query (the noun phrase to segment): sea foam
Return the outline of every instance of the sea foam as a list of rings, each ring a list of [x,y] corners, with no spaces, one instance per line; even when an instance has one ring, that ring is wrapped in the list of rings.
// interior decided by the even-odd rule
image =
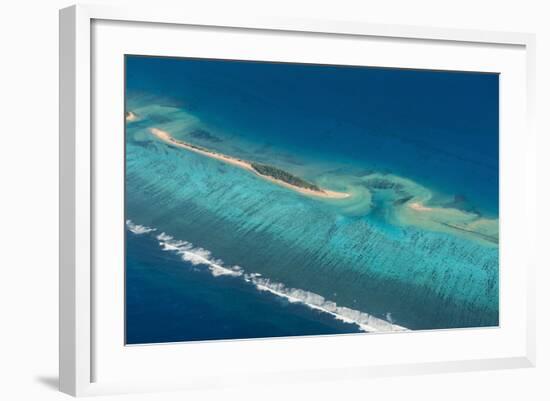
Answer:
[[[162,250],[176,253],[184,260],[196,266],[201,265],[206,267],[214,277],[223,276],[241,277],[245,281],[254,285],[259,291],[266,292],[284,298],[290,302],[303,304],[312,309],[332,315],[337,320],[356,325],[364,332],[381,332],[404,331],[409,329],[393,323],[390,312],[386,315],[387,320],[382,319],[361,311],[338,305],[334,302],[326,299],[321,295],[301,289],[289,288],[281,283],[272,281],[255,272],[247,272],[239,265],[228,266],[220,259],[214,258],[209,250],[194,245],[190,242],[176,239],[163,232],[155,236]],[[137,235],[156,231],[156,229],[134,224],[128,219],[127,224],[129,230]]]
[[[223,275],[238,276],[242,276],[242,268],[238,266],[233,266],[229,267],[224,265],[222,260],[213,258],[210,251],[204,249],[199,247],[195,247],[192,243],[180,240],[176,240],[171,236],[163,232],[155,237],[159,240],[159,244],[164,251],[172,251],[181,256],[182,260],[189,262],[194,265],[206,265],[214,277]]]
[[[149,233],[155,231],[156,231],[156,229],[137,224],[133,223],[130,219],[126,220],[126,224],[129,230],[135,234],[139,235]]]

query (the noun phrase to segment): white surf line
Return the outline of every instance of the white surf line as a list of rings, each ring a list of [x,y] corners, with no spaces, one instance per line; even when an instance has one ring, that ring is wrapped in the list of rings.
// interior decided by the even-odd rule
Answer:
[[[267,291],[273,294],[287,299],[291,302],[304,304],[310,308],[316,310],[332,315],[336,319],[351,324],[357,325],[363,332],[383,332],[404,331],[408,331],[409,329],[375,317],[364,312],[341,306],[337,306],[334,302],[325,300],[324,297],[314,293],[307,293],[309,294],[323,298],[324,303],[333,304],[336,311],[330,310],[323,306],[307,302],[302,299],[280,291],[278,291],[268,285],[257,283],[261,280],[253,279],[249,281],[254,283],[257,288],[262,291]],[[358,314],[362,319],[354,319],[341,313],[337,313],[341,310],[348,311],[352,314]],[[379,324],[379,327],[372,326],[362,320],[371,320]],[[289,289],[290,292],[299,291],[305,291],[303,290]],[[381,328],[381,326],[386,326],[387,328]]]
[[[240,276],[243,274],[242,270],[239,266],[227,267],[222,265],[223,261],[215,260],[210,258],[211,254],[210,251],[199,248],[195,248],[192,243],[185,241],[179,241],[168,235],[163,232],[156,236],[160,246],[166,251],[172,251],[182,256],[182,259],[189,262],[194,265],[202,264],[207,266],[214,277],[222,275]]]

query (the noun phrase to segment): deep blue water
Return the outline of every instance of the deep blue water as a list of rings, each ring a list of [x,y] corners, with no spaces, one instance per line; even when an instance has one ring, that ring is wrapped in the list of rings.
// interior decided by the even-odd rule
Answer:
[[[387,321],[412,329],[498,326],[498,245],[480,239],[467,230],[455,231],[395,219],[400,207],[395,193],[368,188],[368,177],[375,173],[399,183],[395,175],[410,180],[401,196],[431,193],[434,205],[474,211],[472,219],[498,219],[498,74],[487,74],[166,58],[127,56],[126,61],[127,83],[126,110],[135,111],[140,118],[126,126],[126,219],[157,231],[140,235],[127,231],[126,258],[127,343],[131,344],[193,340],[249,338],[358,332],[358,325],[345,323],[305,305],[319,298],[347,309],[341,313],[355,321],[359,312],[373,317],[372,326],[383,330]],[[151,126],[167,130],[176,137],[237,157],[268,163],[335,190],[352,188],[360,194],[340,203],[309,198],[256,177],[240,169],[157,141],[148,133]],[[222,266],[240,266],[246,274],[256,273],[275,285],[280,285],[305,303],[294,303],[259,288],[242,276],[216,275],[207,267],[219,259]],[[194,244],[189,253],[163,250],[157,235],[163,233]],[[208,254],[208,263],[189,263],[197,255]],[[373,191],[371,199],[360,191]]]

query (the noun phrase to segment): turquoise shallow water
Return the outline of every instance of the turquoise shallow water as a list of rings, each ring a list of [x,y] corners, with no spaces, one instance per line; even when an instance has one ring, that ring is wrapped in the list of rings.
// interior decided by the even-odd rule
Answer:
[[[466,202],[454,192],[448,192],[445,185],[428,187],[425,183],[442,181],[443,172],[435,179],[426,178],[422,184],[397,177],[406,164],[390,172],[378,162],[357,159],[357,149],[348,159],[342,141],[351,140],[357,135],[322,136],[316,141],[292,140],[292,135],[283,135],[277,140],[250,132],[250,125],[243,125],[243,136],[237,131],[238,121],[225,129],[218,128],[228,117],[209,120],[216,110],[196,110],[203,102],[187,107],[170,97],[147,94],[141,90],[128,92],[127,107],[138,115],[138,121],[127,123],[126,156],[126,215],[132,222],[156,230],[144,234],[160,245],[148,248],[150,253],[166,254],[166,241],[155,237],[162,233],[194,245],[167,251],[183,260],[181,268],[189,270],[190,255],[204,255],[206,259],[190,265],[210,267],[214,264],[237,269],[238,274],[209,275],[207,280],[198,278],[192,283],[206,292],[219,293],[211,281],[230,279],[264,286],[295,297],[302,304],[321,305],[330,311],[339,306],[337,317],[361,322],[370,315],[369,328],[387,330],[386,321],[410,329],[425,329],[494,326],[498,324],[498,235],[493,232],[499,221],[490,220],[488,230],[478,228],[498,213],[498,203],[494,206],[486,195],[478,204],[469,196]],[[325,200],[308,197],[265,180],[246,171],[207,157],[168,145],[150,136],[149,127],[158,127],[181,139],[243,159],[271,164],[330,189],[353,193],[347,200]],[[255,335],[254,322],[265,318],[266,309],[256,314],[250,309],[239,324],[233,315],[234,330],[209,333],[206,339],[266,336],[265,327],[259,324]],[[357,332],[355,325],[314,329],[306,311],[285,308],[293,326],[288,335],[299,335],[300,319],[308,325],[303,334]],[[412,202],[411,197],[439,209],[431,212],[438,222],[419,220],[402,206]],[[167,323],[174,315],[166,317],[166,341],[201,339],[184,327],[194,326],[192,321],[176,327]],[[150,342],[145,332],[133,319],[131,342]],[[169,276],[171,289],[180,279],[182,294],[189,294],[189,278]],[[482,176],[479,182],[462,186],[462,193],[476,193],[475,187],[484,186],[488,177]],[[128,303],[135,317],[152,298]],[[440,164],[452,164],[454,160],[435,151],[432,156]],[[485,157],[473,152],[464,157],[484,163]],[[136,258],[127,260],[127,270],[144,263]],[[228,293],[224,303],[238,302],[238,293]],[[331,141],[339,150],[331,158],[326,146]],[[280,305],[274,303],[271,308],[280,320]],[[384,151],[391,153],[391,137],[388,148],[379,150],[378,160]],[[163,257],[151,257],[158,269]],[[154,341],[163,341],[162,334],[155,333]],[[412,177],[420,176],[418,165]],[[286,335],[284,329],[272,335]],[[430,138],[421,138],[420,147]],[[484,216],[478,210],[490,210]],[[455,170],[449,177],[460,175]],[[460,230],[450,226],[460,224]]]

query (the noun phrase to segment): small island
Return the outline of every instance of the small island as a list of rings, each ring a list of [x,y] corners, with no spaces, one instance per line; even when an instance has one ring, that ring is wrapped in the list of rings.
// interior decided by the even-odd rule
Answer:
[[[304,180],[276,167],[240,159],[220,153],[211,150],[203,147],[191,144],[175,138],[165,131],[155,128],[150,129],[151,134],[164,142],[174,146],[192,151],[208,157],[213,158],[249,171],[265,179],[300,193],[307,195],[326,198],[342,199],[350,196],[350,194],[343,192],[337,192],[321,188],[314,184]]]

